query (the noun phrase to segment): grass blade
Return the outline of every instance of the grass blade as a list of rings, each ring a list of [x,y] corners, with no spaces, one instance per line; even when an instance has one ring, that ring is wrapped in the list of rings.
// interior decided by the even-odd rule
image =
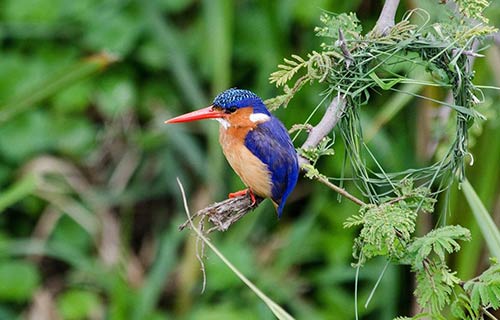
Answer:
[[[241,281],[247,285],[269,308],[278,319],[283,320],[293,320],[294,318],[276,303],[266,295],[259,289],[247,278],[216,248],[214,244],[213,245],[194,224],[191,219],[191,217],[188,206],[187,201],[185,194],[184,189],[179,179],[177,177],[177,182],[181,191],[183,199],[184,207],[192,228],[200,239],[218,256],[235,275],[239,277]]]
[[[498,229],[484,205],[469,182],[466,178],[462,183],[462,189],[465,196],[468,202],[473,214],[479,226],[490,252],[494,256],[500,260],[500,233]]]
[[[0,193],[0,214],[8,207],[27,196],[35,190],[37,186],[36,177],[32,175],[27,175],[18,181],[14,184],[7,190]]]

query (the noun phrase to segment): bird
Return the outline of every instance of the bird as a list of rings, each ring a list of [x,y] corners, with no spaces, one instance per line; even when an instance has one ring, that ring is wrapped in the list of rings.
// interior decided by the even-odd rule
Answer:
[[[276,210],[279,219],[281,218],[285,202],[295,187],[299,176],[299,168],[297,154],[286,128],[281,121],[271,114],[260,97],[251,91],[237,88],[230,88],[217,95],[210,106],[169,119],[165,123],[169,124],[195,121],[205,119],[216,119],[219,123],[219,141],[226,159],[248,189],[228,194],[232,198],[249,194],[252,200],[252,205],[256,203],[255,195],[264,198],[270,198]]]

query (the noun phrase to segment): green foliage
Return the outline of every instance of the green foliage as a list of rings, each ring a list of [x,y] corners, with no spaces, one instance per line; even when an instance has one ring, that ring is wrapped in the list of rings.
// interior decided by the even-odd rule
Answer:
[[[277,86],[282,86],[286,83],[291,80],[296,73],[300,71],[300,69],[307,66],[306,60],[297,55],[292,55],[292,59],[288,59],[284,58],[285,64],[279,64],[278,66],[279,70],[273,73],[270,78],[272,84],[275,81]]]
[[[468,180],[465,180],[462,185],[462,189],[465,196],[473,214],[482,232],[492,256],[497,257],[495,258],[500,259],[500,231],[493,220],[490,214],[486,209],[484,205],[476,192]]]
[[[301,156],[307,159],[313,166],[316,164],[320,157],[325,156],[331,156],[335,154],[334,150],[332,148],[333,145],[331,137],[324,137],[318,144],[318,145],[313,148],[307,149],[301,148],[297,151]]]
[[[325,13],[321,15],[320,20],[324,26],[315,28],[316,35],[322,37],[331,38],[330,42],[329,44],[323,43],[322,46],[328,50],[339,50],[338,44],[334,43],[339,39],[339,30],[343,31],[345,40],[352,40],[361,38],[362,27],[359,20],[355,14],[351,12],[352,13],[342,13],[337,15],[333,14],[329,14]]]
[[[432,315],[439,315],[441,310],[450,303],[451,299],[450,298],[454,288],[461,280],[455,276],[456,272],[452,272],[445,266],[429,264],[422,270],[416,272],[416,280],[417,286],[414,293],[416,295],[418,302],[421,306],[429,309]]]
[[[73,320],[94,318],[102,316],[102,309],[99,297],[95,293],[88,291],[76,289],[72,289],[65,292],[59,296],[57,301],[58,309],[63,319],[71,319]]]
[[[457,0],[456,2],[458,6],[460,13],[465,17],[471,19],[475,19],[480,21],[486,24],[490,21],[483,15],[484,10],[490,5],[490,1],[486,0]]]
[[[458,18],[456,12],[450,12],[449,22],[443,24],[443,28],[447,34],[452,35],[454,41],[461,46],[466,46],[470,45],[470,39],[487,35],[499,30],[495,27],[488,24],[489,20],[484,16],[483,12],[492,2],[488,0],[458,0],[456,2],[458,9]]]
[[[5,301],[22,302],[29,301],[30,297],[33,295],[40,283],[40,274],[36,267],[33,263],[13,260],[11,261],[2,259],[0,262],[0,300]]]
[[[399,198],[391,199],[379,205],[370,204],[362,207],[357,215],[353,215],[347,219],[344,225],[346,227],[362,226],[359,236],[355,240],[354,249],[354,256],[358,261],[357,265],[363,265],[366,260],[380,255],[387,256],[390,260],[399,261],[407,254],[407,249],[415,229],[415,222],[419,209],[423,212],[429,212],[433,211],[433,205],[435,201],[430,195],[430,191],[426,188],[421,187],[413,188],[413,183],[409,180],[405,180],[396,192]]]
[[[445,226],[433,230],[421,237],[416,238],[408,248],[408,253],[411,257],[412,264],[415,269],[420,270],[425,267],[424,261],[431,259],[437,261],[429,256],[433,253],[438,257],[437,263],[442,264],[446,263],[446,255],[460,250],[460,246],[457,240],[466,241],[470,241],[471,237],[469,230],[460,226]]]
[[[473,109],[478,101],[476,95],[479,91],[472,82],[473,72],[467,69],[467,56],[455,54],[469,49],[474,39],[481,36],[476,34],[461,34],[467,45],[463,47],[456,47],[456,43],[445,35],[434,33],[435,28],[424,25],[419,27],[409,23],[410,13],[402,21],[394,26],[389,34],[380,38],[374,35],[360,36],[357,19],[352,15],[342,15],[341,19],[325,16],[321,19],[325,26],[318,28],[318,35],[327,37],[331,42],[323,47],[323,51],[319,52],[314,51],[304,59],[294,55],[294,60],[285,60],[286,64],[279,66],[279,70],[272,74],[270,80],[280,86],[286,85],[301,69],[306,73],[296,80],[292,90],[285,88],[286,102],[307,82],[326,82],[330,88],[326,91],[329,95],[340,94],[344,95],[348,106],[339,126],[355,176],[361,181],[358,185],[364,195],[368,196],[372,202],[380,203],[374,189],[381,185],[391,186],[403,179],[425,180],[428,186],[438,181],[444,189],[453,182],[452,178],[455,174],[461,182],[464,176],[464,162],[468,153],[468,128],[473,120],[481,116]],[[434,74],[441,74],[435,85],[453,89],[454,103],[439,102],[457,111],[457,122],[454,140],[442,160],[423,168],[392,173],[388,175],[383,172],[372,174],[377,177],[373,180],[365,169],[366,157],[373,158],[372,153],[364,143],[359,106],[367,104],[370,97],[370,90],[378,89],[399,91],[394,88],[397,83],[417,81],[405,75],[398,74],[391,71],[395,64],[406,64],[411,59],[415,66],[426,66],[426,70]],[[355,32],[339,41],[333,30],[338,30],[340,25],[349,25]],[[410,53],[416,53],[421,58],[410,57]],[[389,75],[390,79],[384,80],[380,75]]]
[[[4,191],[0,196],[0,215],[4,210],[4,209],[12,205],[18,201],[24,198],[30,194],[35,190],[36,186],[36,181],[35,176],[29,175],[11,185],[9,189]]]
[[[467,56],[456,53],[471,49],[474,40],[494,31],[492,26],[476,26],[470,21],[460,20],[461,31],[451,40],[448,33],[435,32],[441,28],[447,29],[451,24],[417,26],[409,23],[410,13],[386,35],[367,34],[363,37],[357,16],[344,14],[339,16],[325,14],[320,19],[324,26],[316,28],[317,35],[330,41],[322,45],[323,52],[314,51],[304,59],[294,56],[294,60],[286,60],[270,78],[278,86],[283,86],[303,71],[291,90],[285,87],[286,102],[308,82],[326,83],[329,89],[324,92],[332,96],[342,95],[346,101],[347,107],[338,126],[349,158],[356,185],[363,195],[369,198],[371,204],[363,206],[356,215],[349,217],[344,224],[345,227],[361,226],[358,237],[354,240],[353,253],[357,267],[364,265],[368,260],[377,256],[383,256],[394,262],[411,265],[417,280],[415,294],[420,305],[434,318],[443,318],[442,309],[457,301],[452,301],[453,294],[462,282],[446,263],[446,256],[461,249],[458,241],[470,241],[470,231],[460,226],[446,226],[435,229],[421,237],[413,237],[418,212],[433,212],[436,199],[430,192],[431,186],[437,183],[442,191],[449,188],[455,176],[461,182],[464,178],[464,162],[468,153],[468,129],[474,120],[482,117],[473,109],[479,101],[476,95],[479,91],[472,82],[473,73],[467,66]],[[423,68],[432,75],[434,86],[452,89],[454,101],[450,103],[437,101],[457,111],[455,138],[442,159],[427,167],[387,173],[366,144],[362,130],[360,106],[368,104],[372,90],[378,89],[399,91],[396,86],[402,82],[415,84],[419,81],[397,71],[394,65],[404,65],[411,60],[414,69]],[[315,167],[318,152],[308,154],[301,151],[311,162],[306,175],[311,178],[328,179]],[[469,1],[460,4],[460,12],[465,16],[482,13],[484,3],[473,4]],[[373,160],[378,171],[368,170],[366,164]],[[391,188],[389,193],[381,193],[380,187]],[[421,187],[413,189],[413,181],[418,181]],[[472,309],[477,311],[479,304],[474,304]],[[482,307],[488,306],[488,301],[483,301]],[[460,313],[458,306],[454,313]],[[344,28],[351,31],[342,32]]]
[[[500,264],[493,260],[493,264],[478,277],[465,282],[464,287],[465,292],[470,296],[470,304],[473,309],[477,310],[481,307],[497,309],[500,308]]]

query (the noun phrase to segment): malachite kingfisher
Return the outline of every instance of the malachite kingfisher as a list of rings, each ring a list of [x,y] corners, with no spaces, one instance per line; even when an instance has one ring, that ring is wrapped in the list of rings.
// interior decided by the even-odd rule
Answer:
[[[277,211],[278,217],[281,217],[285,203],[297,182],[299,171],[297,154],[287,131],[282,123],[269,112],[261,98],[249,90],[231,88],[219,94],[210,106],[165,121],[165,123],[177,123],[194,121],[204,119],[215,119],[220,123],[219,138],[223,152],[232,168],[237,173],[248,189],[229,194],[229,198],[244,195],[249,192],[255,204],[255,195],[271,199]]]

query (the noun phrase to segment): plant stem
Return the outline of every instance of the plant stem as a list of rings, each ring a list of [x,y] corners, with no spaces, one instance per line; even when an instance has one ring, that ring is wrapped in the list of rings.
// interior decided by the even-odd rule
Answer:
[[[317,180],[318,181],[322,183],[331,189],[355,203],[361,206],[363,206],[367,204],[348,192],[344,189],[330,182],[326,177],[320,176],[316,178]]]

